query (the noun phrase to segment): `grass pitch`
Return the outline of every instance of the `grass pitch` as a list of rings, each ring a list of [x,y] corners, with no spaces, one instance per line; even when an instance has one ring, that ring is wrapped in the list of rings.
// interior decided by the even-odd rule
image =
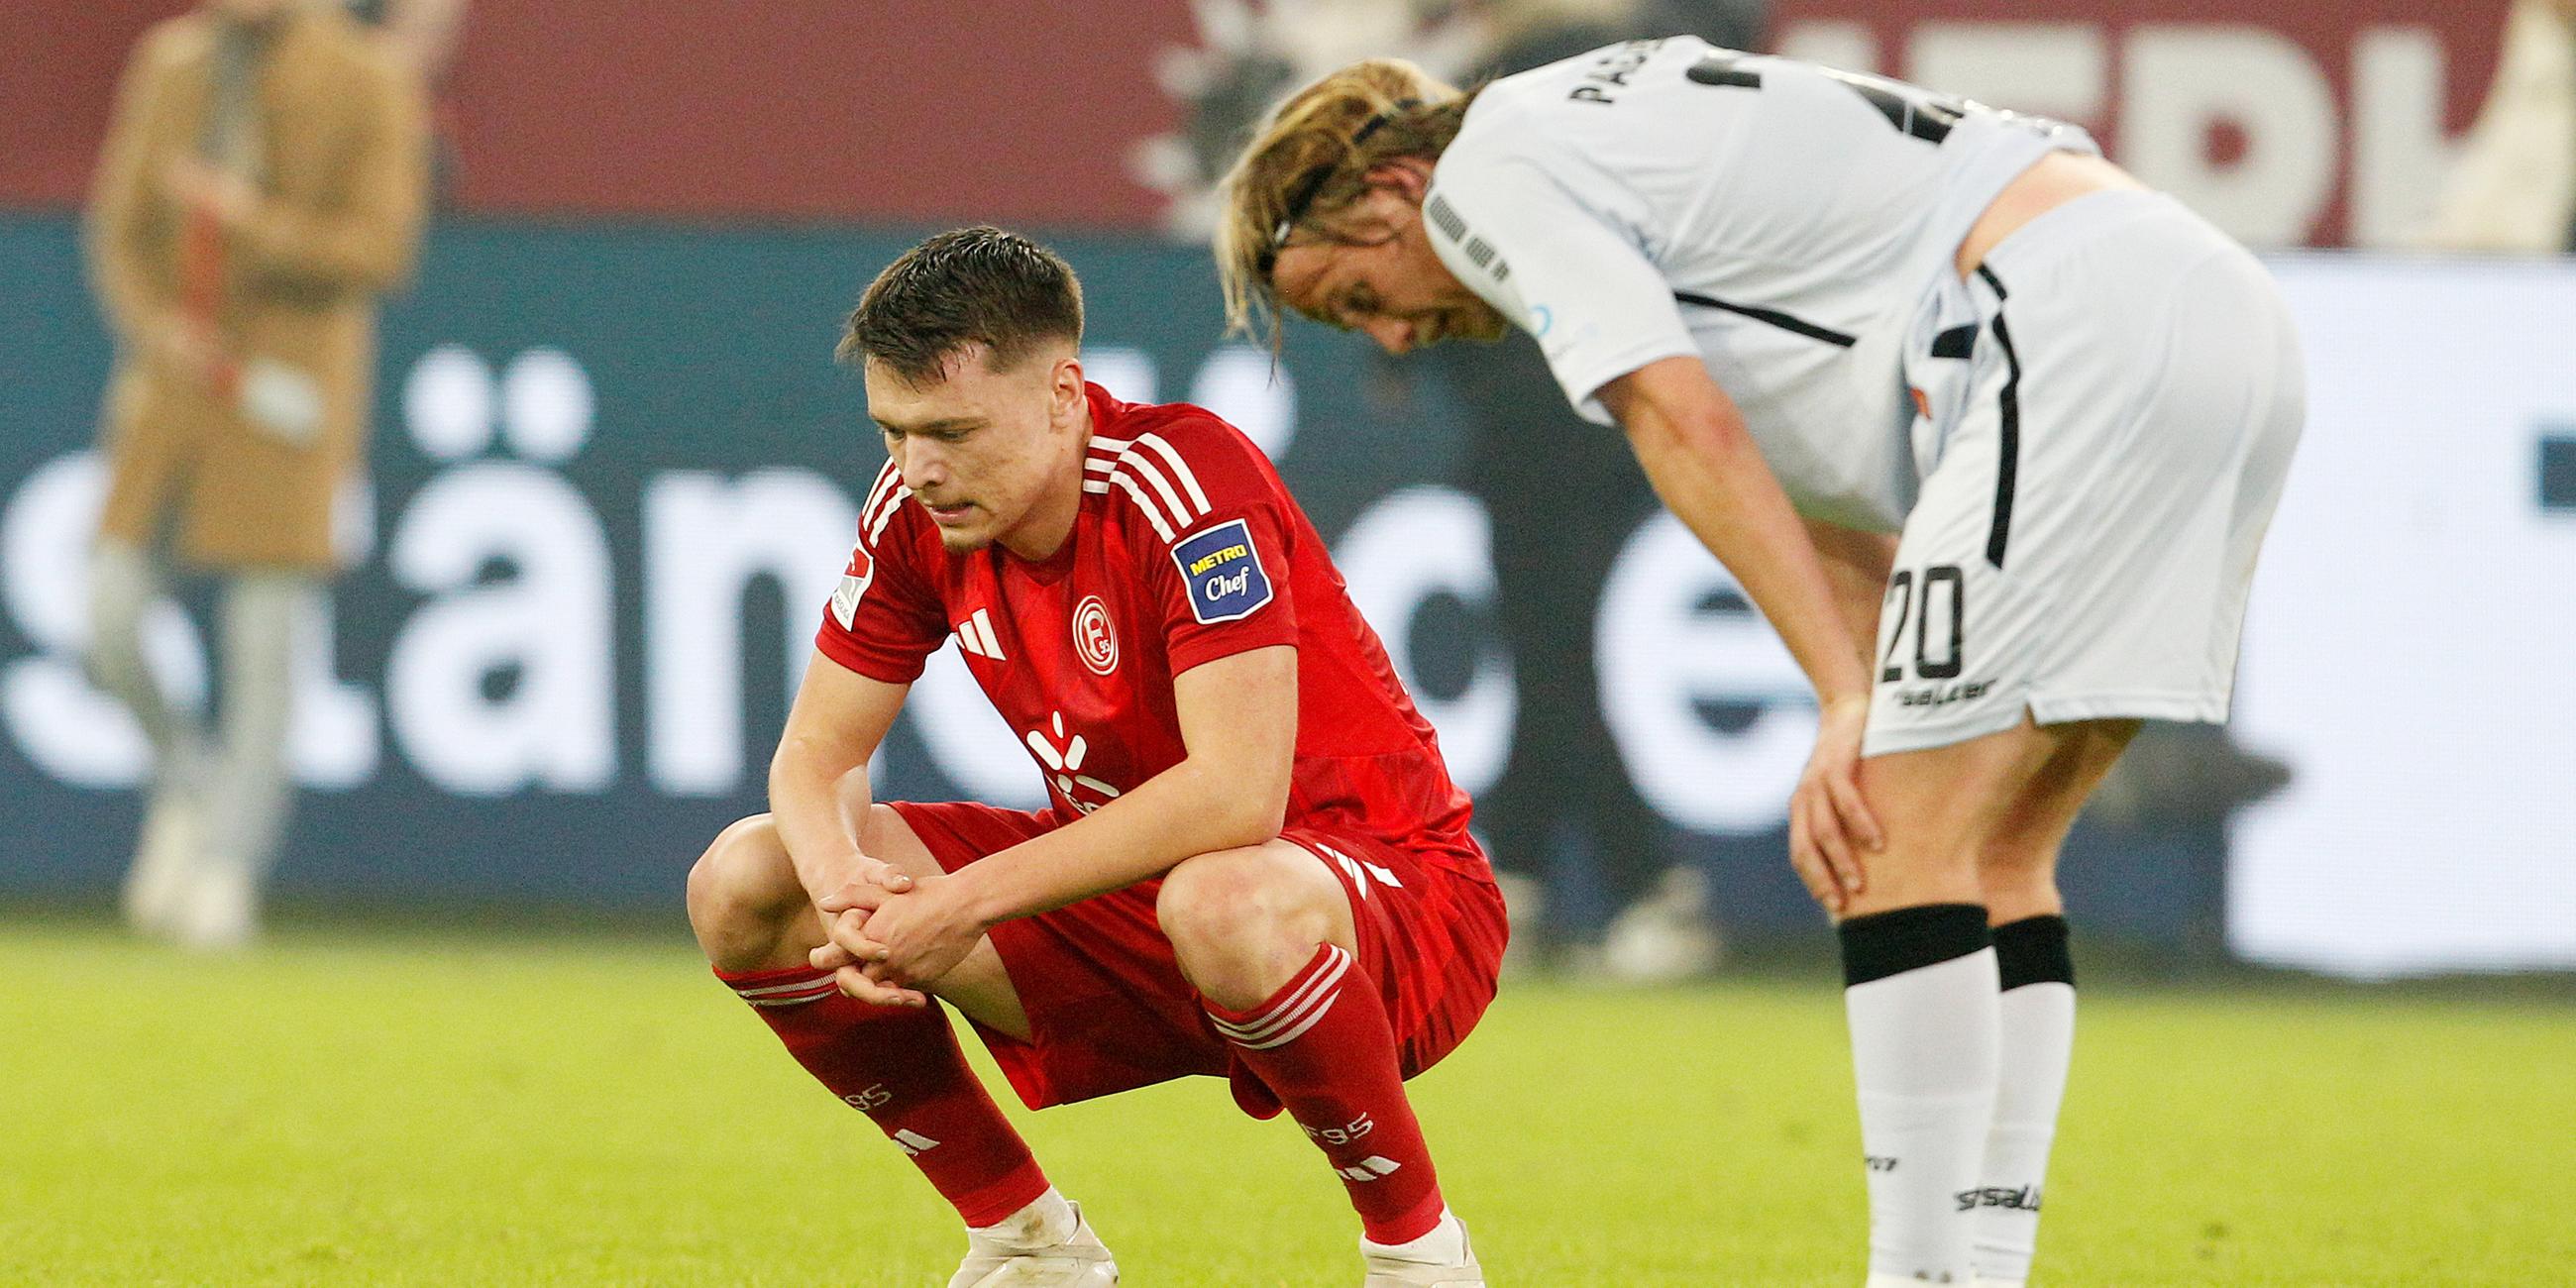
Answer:
[[[126,941],[102,926],[18,917],[0,932],[0,1284],[940,1285],[963,1247],[953,1217],[874,1130],[807,1080],[676,936],[492,930],[290,929],[257,954],[208,961]],[[2036,1283],[2044,1285],[2522,1285],[2576,1281],[2576,1003],[2558,981],[2378,990],[2239,979],[2222,988],[2089,985]],[[1498,1285],[1855,1285],[1861,1277],[1862,1183],[1837,988],[1821,967],[1680,990],[1631,992],[1516,985],[1457,1056],[1413,1085],[1445,1179]],[[1085,1203],[1133,1285],[1355,1285],[1355,1225],[1332,1178],[1292,1127],[1240,1118],[1216,1080],[1197,1080],[1019,1119],[1059,1186]]]

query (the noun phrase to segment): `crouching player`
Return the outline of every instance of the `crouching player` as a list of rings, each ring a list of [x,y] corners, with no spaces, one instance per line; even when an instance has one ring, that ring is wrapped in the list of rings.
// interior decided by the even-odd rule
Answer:
[[[726,828],[691,873],[688,911],[711,963],[813,1076],[871,1118],[965,1219],[970,1252],[950,1286],[1114,1284],[1111,1254],[1047,1177],[966,1064],[941,1004],[969,1020],[1030,1108],[1069,1103],[1193,1074],[1227,1077],[1236,1102],[1259,1118],[1287,1110],[1323,1152],[1361,1218],[1367,1285],[1481,1285],[1464,1227],[1447,1211],[1402,1082],[1453,1050],[1493,997],[1505,912],[1437,747],[1308,522],[1256,446],[1201,408],[1123,404],[1082,379],[1080,287],[1063,259],[1019,236],[981,227],[933,236],[883,271],[853,314],[841,354],[863,365],[869,408],[891,456],[863,505],[859,538],[772,764],[769,812]],[[865,769],[929,653],[953,637],[980,686],[1032,753],[1050,789],[1050,808],[1031,814],[974,803],[873,803]]]

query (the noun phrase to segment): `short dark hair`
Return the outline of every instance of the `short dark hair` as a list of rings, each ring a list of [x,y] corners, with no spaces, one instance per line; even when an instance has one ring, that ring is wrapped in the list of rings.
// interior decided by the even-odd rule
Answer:
[[[935,381],[963,347],[979,342],[987,346],[995,369],[1012,368],[1043,341],[1061,339],[1080,343],[1083,311],[1080,284],[1071,266],[1060,255],[1028,238],[987,225],[942,232],[906,251],[875,278],[850,316],[837,355],[854,366],[875,359],[909,382]]]

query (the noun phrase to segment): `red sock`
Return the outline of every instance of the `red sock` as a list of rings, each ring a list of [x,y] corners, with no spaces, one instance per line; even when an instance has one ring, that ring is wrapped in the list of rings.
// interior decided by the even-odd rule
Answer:
[[[803,968],[716,974],[756,1009],[802,1066],[844,1102],[865,1112],[958,1211],[971,1228],[995,1224],[1042,1196],[1049,1183],[1027,1148],[966,1063],[942,1007],[902,1008],[866,1004],[839,992],[830,973]]]
[[[1389,1019],[1371,981],[1355,970],[1351,953],[1326,943],[1286,986],[1258,1006],[1238,1013],[1202,999],[1203,1005],[1242,1062],[1272,1090],[1340,1174],[1369,1239],[1380,1244],[1404,1243],[1429,1233],[1445,1210],[1427,1148],[1403,1088],[1398,1057]]]

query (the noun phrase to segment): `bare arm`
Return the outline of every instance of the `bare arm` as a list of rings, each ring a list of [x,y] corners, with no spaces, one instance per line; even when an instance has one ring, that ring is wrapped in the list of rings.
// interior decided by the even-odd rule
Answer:
[[[1884,839],[1858,788],[1858,767],[1870,700],[1867,644],[1857,642],[1813,535],[1793,510],[1734,406],[1694,356],[1664,358],[1608,383],[1598,395],[1622,425],[1657,494],[1737,578],[1806,674],[1818,695],[1820,714],[1816,747],[1789,805],[1790,850],[1793,867],[1823,907],[1838,914],[1865,881],[1852,843],[1876,849]]]
[[[1833,589],[1847,629],[1862,658],[1865,677],[1875,664],[1874,657],[1879,614],[1895,555],[1897,538],[1893,535],[1852,529],[1808,518],[1804,521]]]
[[[1734,406],[1693,356],[1659,360],[1604,386],[1598,397],[1620,422],[1658,496],[1734,574],[1783,640],[1825,705],[1868,699],[1868,675],[1816,546],[1767,466]]]
[[[901,707],[908,688],[856,674],[818,651],[812,655],[769,770],[769,798],[775,825],[805,891],[817,902],[863,876],[868,859],[860,852],[858,837],[873,801],[866,768]]]
[[[1277,836],[1285,815],[1296,734],[1296,657],[1293,647],[1277,644],[1195,666],[1175,679],[1178,716],[1187,752],[1183,759],[1082,819],[974,862],[952,874],[924,879],[912,892],[882,895],[857,883],[823,902],[832,942],[812,954],[815,966],[843,971],[843,989],[872,1002],[926,1005],[920,987],[949,971],[992,926],[1153,877],[1196,855],[1257,844]]]
[[[1041,912],[1161,874],[1195,855],[1258,844],[1277,836],[1284,820],[1293,764],[1297,714],[1296,650],[1284,645],[1251,650],[1195,666],[1175,677],[1176,708],[1187,753],[1185,758],[1079,821],[981,860],[957,874],[976,919],[986,925]]]

